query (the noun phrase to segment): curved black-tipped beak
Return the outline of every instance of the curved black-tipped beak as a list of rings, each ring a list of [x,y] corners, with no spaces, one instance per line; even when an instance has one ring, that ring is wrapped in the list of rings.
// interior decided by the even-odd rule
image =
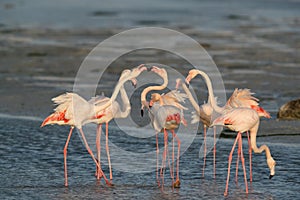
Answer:
[[[269,179],[273,179],[271,178],[275,175],[271,175],[270,174]]]
[[[142,118],[144,115],[144,111],[145,110],[141,109],[141,114]]]
[[[152,67],[151,65],[151,67],[147,67],[147,70],[148,72],[151,71]]]
[[[137,86],[137,84],[133,83],[132,82],[132,85],[135,89]]]
[[[186,87],[189,88],[190,84],[189,85],[186,81],[185,83]]]

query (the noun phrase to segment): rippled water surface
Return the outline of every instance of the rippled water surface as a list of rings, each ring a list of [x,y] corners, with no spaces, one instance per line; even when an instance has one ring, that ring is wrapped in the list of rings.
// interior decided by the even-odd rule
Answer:
[[[203,161],[198,156],[199,147],[202,142],[202,135],[197,135],[193,143],[185,153],[181,156],[180,165],[181,188],[172,191],[170,187],[170,178],[167,171],[165,188],[163,193],[156,185],[155,172],[143,173],[133,173],[114,170],[114,187],[108,187],[102,182],[97,181],[94,176],[95,165],[82,144],[79,135],[74,134],[70,143],[68,152],[69,188],[64,187],[63,162],[63,149],[68,131],[67,127],[52,126],[41,129],[39,121],[25,120],[19,120],[0,118],[0,137],[1,143],[0,150],[1,154],[0,199],[14,198],[21,199],[43,198],[56,199],[77,199],[88,198],[97,199],[101,198],[110,199],[118,198],[143,199],[185,199],[189,198],[214,199],[222,199],[225,186],[227,167],[227,157],[233,143],[233,138],[221,138],[217,144],[217,179],[212,179],[212,153],[208,154],[205,178],[202,178],[202,167]],[[269,172],[266,164],[264,155],[253,155],[253,182],[249,186],[249,196],[245,194],[242,172],[240,165],[238,185],[234,182],[235,162],[234,157],[228,199],[297,199],[299,195],[300,178],[299,161],[300,146],[293,144],[285,143],[284,138],[282,143],[267,142],[277,163],[276,174],[272,180],[268,179]],[[134,144],[114,136],[118,132],[111,131],[110,138],[113,143],[117,143],[121,141],[127,145],[132,145],[132,150],[145,147],[145,139]],[[149,145],[149,150],[155,150],[155,137]],[[108,167],[103,165],[104,172],[108,175]],[[246,164],[248,163],[248,157],[247,150],[245,150]],[[244,150],[247,148],[246,138],[244,138]]]

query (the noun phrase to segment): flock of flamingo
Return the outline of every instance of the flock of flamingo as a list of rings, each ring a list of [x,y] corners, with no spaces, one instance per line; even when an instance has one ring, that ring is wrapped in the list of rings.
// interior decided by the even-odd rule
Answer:
[[[249,89],[236,89],[223,107],[217,105],[209,75],[197,69],[190,70],[184,82],[179,79],[176,80],[176,89],[172,90],[166,94],[152,93],[150,101],[146,99],[147,94],[152,91],[160,91],[166,88],[168,84],[168,75],[166,69],[153,66],[149,69],[143,64],[130,70],[126,69],[121,74],[110,99],[104,95],[93,97],[88,101],[75,93],[66,93],[51,99],[57,106],[52,114],[47,117],[43,122],[41,127],[49,124],[68,125],[71,127],[64,149],[64,164],[65,186],[68,186],[67,165],[67,149],[74,127],[78,128],[86,148],[96,165],[96,171],[95,176],[99,179],[103,178],[107,185],[112,185],[112,170],[109,152],[108,139],[108,123],[115,118],[125,118],[130,114],[131,106],[126,92],[123,85],[129,80],[134,85],[138,84],[136,78],[144,71],[150,71],[155,73],[163,79],[163,84],[158,86],[149,86],[142,91],[141,96],[141,115],[144,116],[144,110],[147,109],[153,127],[156,132],[156,149],[157,157],[156,176],[159,187],[163,188],[164,184],[164,173],[167,163],[168,163],[172,180],[172,187],[180,187],[179,170],[180,142],[175,131],[182,123],[185,127],[188,124],[184,117],[184,110],[188,109],[181,104],[188,98],[194,109],[191,123],[202,122],[204,127],[204,161],[202,174],[204,175],[206,148],[206,131],[208,127],[225,126],[234,131],[238,132],[230,153],[228,159],[228,172],[224,196],[228,196],[228,188],[233,152],[238,142],[238,152],[236,166],[236,180],[237,177],[239,158],[242,164],[246,191],[248,194],[248,188],[244,156],[242,146],[242,133],[246,132],[247,134],[249,149],[249,159],[250,183],[252,180],[252,175],[251,152],[258,153],[265,151],[267,163],[270,170],[270,179],[275,173],[275,162],[271,155],[270,150],[265,144],[258,148],[256,144],[256,138],[260,120],[260,117],[270,118],[270,114],[259,106],[258,99],[253,96]],[[199,106],[187,86],[197,75],[202,76],[206,83],[208,91],[208,102]],[[100,158],[100,143],[102,127],[103,122],[106,126],[106,148],[108,160],[110,176],[108,180],[101,168]],[[96,139],[97,157],[96,159],[85,137],[82,127],[89,123],[97,123]],[[159,170],[159,154],[158,135],[161,131],[164,135],[164,145],[161,163],[161,167]],[[170,165],[168,147],[168,131],[170,131],[173,138],[172,163]],[[216,130],[214,127],[214,148],[213,152],[214,156],[214,176],[215,178],[216,140]],[[174,150],[174,139],[177,143],[176,174],[176,179],[174,175],[175,154]],[[116,101],[119,91],[121,96],[122,106]],[[213,119],[212,115],[216,113],[218,117]],[[179,91],[180,86],[185,93]]]

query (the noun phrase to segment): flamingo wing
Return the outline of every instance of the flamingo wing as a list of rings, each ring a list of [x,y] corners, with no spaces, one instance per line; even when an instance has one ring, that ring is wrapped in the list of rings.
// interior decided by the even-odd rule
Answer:
[[[230,108],[243,107],[248,107],[248,108],[252,105],[258,106],[259,104],[259,99],[258,99],[251,95],[255,94],[251,92],[250,89],[238,89],[236,88],[233,93],[231,97],[229,98],[227,102],[227,106],[232,107]]]

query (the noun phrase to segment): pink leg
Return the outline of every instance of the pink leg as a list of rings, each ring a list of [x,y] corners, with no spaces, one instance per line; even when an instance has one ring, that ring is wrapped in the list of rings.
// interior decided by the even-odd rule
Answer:
[[[160,183],[158,175],[159,169],[158,170],[159,160],[159,152],[158,137],[158,133],[156,133],[156,155],[157,159],[156,166],[156,176],[157,182],[159,187],[160,185]]]
[[[213,165],[214,171],[214,178],[216,178],[216,127],[214,126],[213,130],[214,128],[214,151],[213,155],[214,154],[213,160],[214,164],[213,162],[214,167]]]
[[[239,132],[236,138],[231,151],[228,158],[228,172],[227,177],[226,186],[224,194],[224,196],[227,196],[228,192],[228,187],[230,175],[230,169],[232,160],[232,156],[237,142],[239,138],[240,136],[241,138],[240,132]]]
[[[241,159],[244,175],[245,186],[246,190],[246,194],[248,194],[248,186],[246,174],[245,162],[242,148],[242,137],[239,138],[239,143],[241,151]]]
[[[174,130],[171,130],[173,137],[174,138],[176,138],[178,145],[177,160],[176,176],[176,180],[174,184],[173,185],[173,186],[178,188],[180,186],[179,171],[179,165],[180,161],[179,163],[180,155],[180,147],[181,143],[179,139],[175,133]]]
[[[98,163],[101,169],[101,162],[100,164],[101,156],[101,136],[102,128],[102,124],[99,124],[97,127],[96,139],[96,143],[97,153]],[[100,179],[102,174],[101,174],[99,169],[98,168],[97,166],[96,169],[96,175],[98,180]]]
[[[73,131],[74,127],[71,127],[69,133],[67,140],[65,144],[64,151],[63,149],[64,155],[64,169],[65,183],[66,188],[68,186],[68,182],[67,167],[67,150],[70,139]]]
[[[112,170],[110,156],[109,150],[108,139],[108,123],[106,123],[106,148],[108,160],[109,165],[110,177],[111,182],[113,178],[112,174]]]
[[[204,138],[203,142],[204,144],[204,151],[203,166],[202,177],[204,177],[204,173],[206,164],[206,130],[207,128],[205,124],[204,127],[204,134],[203,132],[204,136],[203,134]]]
[[[236,171],[235,180],[237,184],[238,182],[238,175],[239,161],[241,153],[241,147],[239,143],[238,148],[238,152],[236,164]]]
[[[250,177],[250,182],[252,182],[252,149],[250,139],[249,132],[247,131],[248,144],[249,148],[248,150],[249,152],[249,163]]]
[[[164,128],[164,149],[162,161],[161,175],[162,183],[162,190],[164,186],[164,173],[166,165],[166,159],[168,144],[168,134],[166,130]]]
[[[112,185],[108,180],[103,172],[94,156],[94,155],[89,146],[87,142],[84,134],[82,129],[79,129],[80,132],[86,148],[88,152],[89,153],[96,164],[97,167],[99,168],[100,172],[102,175],[107,185],[112,186]]]
[[[174,163],[175,157],[174,159],[175,155],[175,146],[174,142],[175,138],[173,136],[172,139],[172,168],[170,168],[171,175],[172,181],[172,186],[174,183]]]

